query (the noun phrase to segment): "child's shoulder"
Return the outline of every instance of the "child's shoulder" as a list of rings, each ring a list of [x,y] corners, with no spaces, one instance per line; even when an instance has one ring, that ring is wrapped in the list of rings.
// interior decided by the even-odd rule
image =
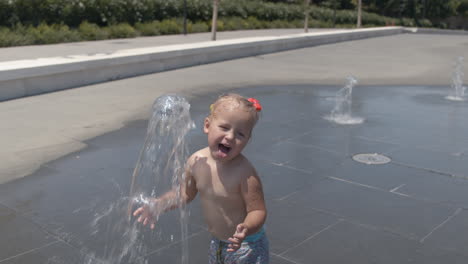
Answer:
[[[240,170],[241,170],[244,175],[256,174],[256,172],[255,168],[248,158],[241,154],[239,155],[238,164],[234,165]]]
[[[188,161],[188,165],[191,166],[192,166],[199,161],[202,160],[206,161],[209,157],[209,151],[208,147],[206,147],[195,152],[189,157]]]
[[[189,159],[194,159],[198,157],[208,157],[209,153],[209,148],[207,147],[200,149],[195,152],[191,155]]]

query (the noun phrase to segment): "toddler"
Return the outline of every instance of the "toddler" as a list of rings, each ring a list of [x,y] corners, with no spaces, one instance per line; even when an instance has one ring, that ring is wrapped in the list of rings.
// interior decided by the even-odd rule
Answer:
[[[203,131],[207,134],[208,146],[192,154],[187,161],[184,179],[180,189],[180,196],[173,190],[159,197],[152,199],[150,203],[137,209],[132,215],[139,217],[137,221],[154,228],[157,219],[161,213],[176,208],[193,200],[198,192],[201,201],[204,217],[212,237],[210,244],[209,264],[225,263],[265,264],[269,262],[269,254],[268,241],[263,227],[267,214],[261,182],[253,166],[241,152],[247,144],[251,136],[253,128],[258,120],[261,106],[257,100],[252,98],[247,99],[237,94],[229,94],[219,97],[210,107],[210,115],[204,119]]]

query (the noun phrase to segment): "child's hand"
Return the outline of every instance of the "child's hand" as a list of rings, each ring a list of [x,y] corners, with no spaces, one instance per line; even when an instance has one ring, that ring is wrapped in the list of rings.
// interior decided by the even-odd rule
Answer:
[[[233,236],[228,239],[228,241],[232,242],[228,246],[227,252],[232,252],[236,251],[241,247],[241,243],[242,243],[246,236],[247,231],[247,227],[242,223],[238,225],[237,226],[236,231]]]
[[[134,211],[133,216],[139,216],[137,220],[138,222],[143,224],[145,227],[148,223],[149,224],[151,229],[154,229],[156,222],[157,219],[160,213],[158,209],[158,200],[154,200],[149,203],[145,204]]]

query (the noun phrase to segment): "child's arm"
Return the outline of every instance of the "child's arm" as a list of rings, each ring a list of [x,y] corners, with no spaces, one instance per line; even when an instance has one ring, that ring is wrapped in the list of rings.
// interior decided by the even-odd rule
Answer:
[[[235,234],[230,238],[228,240],[233,243],[231,245],[230,243],[228,251],[235,251],[240,248],[242,241],[249,235],[251,235],[259,231],[263,225],[266,219],[267,214],[261,182],[254,169],[253,172],[246,180],[241,183],[241,193],[245,203],[246,207],[247,214],[245,218],[243,223],[241,223],[237,226]]]
[[[192,201],[195,197],[197,193],[196,184],[195,180],[189,169],[189,165],[185,173],[185,180],[181,183],[180,194],[180,199],[178,199],[177,190],[173,189],[162,195],[156,198],[150,199],[149,203],[144,205],[140,207],[134,211],[133,216],[139,216],[137,221],[145,225],[150,224],[150,228],[154,229],[157,220],[160,214],[175,209]]]

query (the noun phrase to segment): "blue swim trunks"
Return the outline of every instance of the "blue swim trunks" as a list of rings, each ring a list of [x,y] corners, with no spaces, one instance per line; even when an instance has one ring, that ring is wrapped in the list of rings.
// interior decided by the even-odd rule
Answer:
[[[258,232],[245,238],[240,247],[237,251],[233,252],[227,252],[228,246],[230,242],[225,241],[214,238],[213,237],[210,243],[209,260],[209,264],[269,264],[269,243],[267,237],[263,228]]]

